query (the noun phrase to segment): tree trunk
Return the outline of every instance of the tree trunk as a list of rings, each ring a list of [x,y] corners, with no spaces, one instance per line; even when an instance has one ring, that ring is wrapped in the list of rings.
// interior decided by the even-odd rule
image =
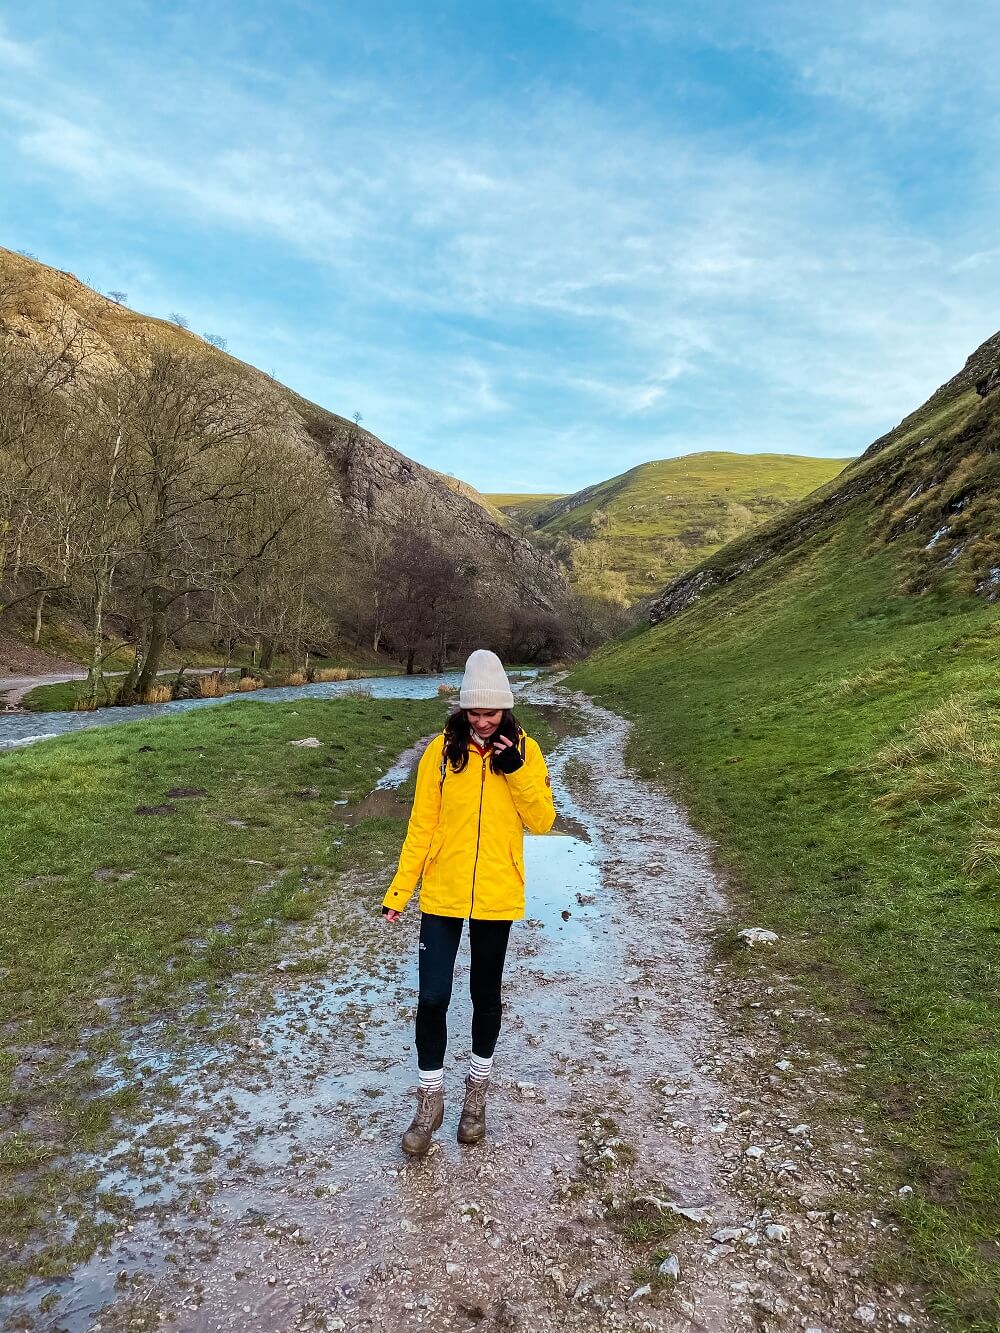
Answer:
[[[167,616],[165,608],[153,612],[150,622],[145,659],[134,690],[141,700],[151,688],[155,684],[167,638]]]
[[[410,649],[407,656],[406,669],[406,674],[410,675],[414,674],[415,649]]]
[[[42,623],[43,609],[46,595],[45,590],[39,594],[36,607],[35,621],[33,635],[33,644],[39,645]]]
[[[269,636],[263,640],[260,661],[259,665],[261,670],[266,672],[272,670],[275,652],[275,642],[274,638]]]

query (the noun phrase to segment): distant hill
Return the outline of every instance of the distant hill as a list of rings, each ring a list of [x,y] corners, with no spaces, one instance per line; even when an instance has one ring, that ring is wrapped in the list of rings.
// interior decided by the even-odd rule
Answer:
[[[638,465],[628,471],[570,495],[487,495],[492,504],[519,522],[553,539],[562,534],[585,540],[601,532],[610,540],[612,567],[623,575],[632,598],[648,597],[678,573],[695,565],[734,537],[777,515],[787,506],[838,475],[847,460],[771,454],[750,455],[726,452],[702,452]]]

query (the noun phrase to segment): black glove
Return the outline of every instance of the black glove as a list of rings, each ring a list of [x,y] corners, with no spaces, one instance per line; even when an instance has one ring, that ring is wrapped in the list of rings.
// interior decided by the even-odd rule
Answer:
[[[518,745],[515,743],[501,749],[494,749],[493,756],[493,770],[508,774],[517,771],[524,763]]]

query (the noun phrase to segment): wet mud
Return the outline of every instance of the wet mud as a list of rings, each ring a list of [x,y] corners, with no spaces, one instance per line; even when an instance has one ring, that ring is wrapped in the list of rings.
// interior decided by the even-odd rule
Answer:
[[[94,1163],[109,1194],[128,1197],[134,1209],[109,1249],[63,1283],[36,1284],[3,1311],[45,1329],[332,1330],[612,1329],[675,1330],[813,1329],[924,1326],[911,1294],[879,1286],[865,1271],[865,1227],[887,1225],[863,1206],[866,1146],[859,1126],[841,1123],[826,1137],[801,1121],[823,1071],[804,1078],[807,1055],[767,1025],[769,974],[736,983],[712,957],[710,937],[725,907],[708,846],[669,798],[631,774],[625,764],[626,721],[550,684],[526,692],[533,703],[573,709],[574,725],[548,756],[560,819],[551,835],[525,838],[529,915],[513,930],[505,983],[505,1015],[488,1109],[489,1137],[474,1148],[454,1140],[470,1043],[466,943],[460,952],[449,1029],[445,1122],[427,1158],[407,1160],[398,1143],[412,1110],[417,911],[392,928],[378,914],[386,876],[371,876],[329,899],[330,921],[299,933],[288,949],[324,960],[322,972],[245,981],[231,996],[235,1035],[224,1044],[165,1046],[154,1027],[143,1033],[135,1058],[173,1084],[172,1104]],[[370,797],[371,812],[383,816],[416,749]],[[850,1219],[830,1203],[854,1189],[859,1205]],[[758,1024],[751,1041],[733,1015],[750,1007]]]

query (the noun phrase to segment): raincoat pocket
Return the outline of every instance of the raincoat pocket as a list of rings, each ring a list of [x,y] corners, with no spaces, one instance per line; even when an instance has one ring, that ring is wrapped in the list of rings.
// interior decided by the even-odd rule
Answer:
[[[424,862],[423,869],[423,874],[425,875],[440,851],[443,844],[445,835],[443,830],[439,825],[432,836],[427,855]]]
[[[511,861],[520,880],[522,887],[525,885],[525,873],[523,863],[523,853],[519,853],[512,844],[510,850]]]

